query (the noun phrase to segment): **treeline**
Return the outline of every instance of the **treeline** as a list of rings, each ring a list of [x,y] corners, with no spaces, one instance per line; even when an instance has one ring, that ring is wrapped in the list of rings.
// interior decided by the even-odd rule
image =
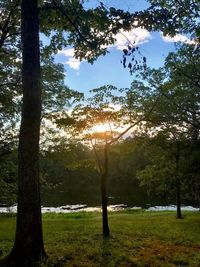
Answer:
[[[139,135],[129,137],[112,146],[109,152],[108,196],[108,200],[109,204],[118,204],[122,203],[134,206],[161,205],[176,204],[177,198],[177,182],[176,163],[177,147],[179,150],[179,172],[180,200],[182,204],[199,206],[200,196],[200,182],[198,178],[199,166],[199,141],[194,143],[188,140],[183,140],[179,142],[173,140],[169,140],[162,134],[152,137],[144,133]],[[101,204],[99,174],[95,162],[94,153],[91,148],[79,142],[74,141],[66,142],[66,141],[51,147],[41,152],[41,191],[42,205],[51,206],[58,206],[68,204],[84,203],[92,206]],[[16,150],[10,150],[8,154],[1,158],[1,203],[8,205],[16,204],[17,172],[17,155]]]

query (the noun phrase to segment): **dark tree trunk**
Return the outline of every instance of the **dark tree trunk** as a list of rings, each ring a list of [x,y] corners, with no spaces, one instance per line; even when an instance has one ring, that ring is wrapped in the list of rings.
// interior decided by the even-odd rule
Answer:
[[[40,60],[39,37],[38,5],[37,0],[22,0],[21,5],[21,23],[23,60],[22,71],[23,95],[23,101],[21,125],[20,129],[19,146],[18,186],[18,207],[15,242],[13,249],[7,258],[3,261],[2,266],[29,266],[27,267],[34,266],[34,263],[39,261],[46,257],[44,249],[42,229],[39,176],[39,139],[40,131],[41,109],[41,98],[40,75]]]
[[[177,213],[177,219],[182,219],[181,206],[181,196],[180,198],[181,192],[181,186],[180,181],[181,180],[177,179],[176,186],[176,195],[177,193],[176,197]]]
[[[181,206],[181,182],[179,176],[179,167],[180,151],[180,145],[178,141],[177,143],[176,160],[176,176],[177,174],[176,183],[176,197],[177,213],[177,219],[182,219]]]
[[[102,216],[103,232],[103,236],[105,237],[109,237],[110,232],[109,230],[108,219],[107,204],[108,206],[107,195],[107,185],[108,167],[108,157],[107,144],[105,145],[104,154],[104,168],[103,172],[101,176],[101,188],[102,206]]]
[[[105,176],[102,176],[101,179],[101,189],[102,205],[102,217],[103,231],[103,235],[106,237],[108,237],[110,232],[109,230],[108,221],[108,216],[107,207],[108,201],[107,201],[106,184],[106,180],[107,180]]]

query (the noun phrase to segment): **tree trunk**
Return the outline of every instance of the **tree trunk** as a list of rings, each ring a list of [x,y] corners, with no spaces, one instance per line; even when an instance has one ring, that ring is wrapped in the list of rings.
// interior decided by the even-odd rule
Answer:
[[[180,179],[177,179],[176,186],[176,195],[177,193],[176,198],[176,200],[177,204],[176,202],[177,208],[177,219],[182,219],[181,206],[181,196],[180,198],[181,192],[181,188]]]
[[[40,60],[39,39],[38,0],[22,0],[21,5],[21,29],[22,45],[23,61],[22,70],[23,98],[22,115],[19,140],[19,152],[18,157],[19,161],[18,168],[18,206],[15,241],[14,246],[11,252],[5,260],[3,261],[1,266],[21,266],[26,267],[34,266],[34,263],[43,259],[46,255],[44,250],[42,229],[39,176],[39,139],[40,131],[41,109],[41,97],[40,74]]]
[[[108,157],[107,144],[105,145],[104,154],[104,168],[103,172],[101,176],[101,188],[102,206],[102,216],[103,232],[103,236],[105,237],[109,237],[110,232],[109,229],[108,220],[107,203],[108,205],[107,196],[107,185],[108,167]]]
[[[177,219],[182,219],[181,208],[181,196],[180,198],[181,192],[181,182],[179,176],[179,167],[180,151],[180,144],[178,141],[177,143],[176,160],[176,176],[177,174],[176,183],[176,200],[177,204],[176,202],[177,208]]]
[[[110,232],[109,230],[108,219],[107,206],[108,202],[107,201],[106,184],[106,180],[107,180],[105,176],[102,176],[101,179],[101,188],[102,204],[102,217],[103,231],[103,235],[106,237],[108,237]]]

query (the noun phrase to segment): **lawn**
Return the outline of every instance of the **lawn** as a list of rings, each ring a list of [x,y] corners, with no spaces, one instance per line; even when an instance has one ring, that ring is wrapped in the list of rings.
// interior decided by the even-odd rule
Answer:
[[[184,220],[177,220],[174,212],[155,212],[135,211],[109,212],[109,219],[111,234],[110,239],[103,239],[101,232],[101,213],[89,213],[83,212],[67,214],[44,214],[43,219],[45,247],[48,255],[48,262],[44,266],[55,266],[59,267],[70,266],[84,267],[89,266],[122,267],[136,266],[140,267],[179,266],[185,266],[200,267],[200,214],[197,212],[184,212]],[[0,257],[5,256],[11,248],[13,243],[15,227],[15,215],[10,215],[0,214]]]

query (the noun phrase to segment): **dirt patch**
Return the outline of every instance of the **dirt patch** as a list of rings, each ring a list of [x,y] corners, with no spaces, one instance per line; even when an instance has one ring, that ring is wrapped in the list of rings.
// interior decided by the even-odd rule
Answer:
[[[154,267],[163,266],[191,266],[196,267],[200,266],[200,257],[198,256],[200,253],[200,247],[181,245],[176,245],[172,243],[158,240],[147,240],[144,245],[144,246],[139,249],[138,248],[137,258],[146,264],[148,264],[145,266],[156,266]]]

